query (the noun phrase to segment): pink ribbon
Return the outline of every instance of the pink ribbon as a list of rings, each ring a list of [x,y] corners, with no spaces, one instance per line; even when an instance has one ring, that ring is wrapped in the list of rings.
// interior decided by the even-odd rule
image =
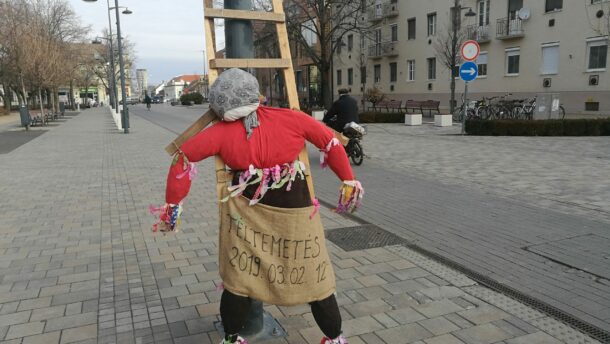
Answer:
[[[341,144],[340,143],[338,139],[334,137],[329,141],[329,142],[325,148],[325,150],[321,150],[320,153],[320,165],[322,168],[326,168],[328,164],[327,162],[328,158],[328,155],[333,146],[337,146]]]
[[[314,209],[312,213],[310,214],[309,219],[311,220],[319,210],[320,208],[320,203],[318,199],[317,198],[313,198],[315,199],[312,199],[312,203],[314,207]]]
[[[198,174],[198,171],[195,164],[193,163],[188,163],[186,168],[183,172],[176,176],[177,179],[181,179],[185,176],[188,175],[190,180],[192,181]]]

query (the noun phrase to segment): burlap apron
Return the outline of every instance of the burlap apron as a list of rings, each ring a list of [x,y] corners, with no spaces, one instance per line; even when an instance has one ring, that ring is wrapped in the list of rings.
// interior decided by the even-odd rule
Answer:
[[[241,195],[220,203],[219,262],[220,274],[226,289],[237,295],[247,296],[270,304],[288,306],[302,304],[324,299],[335,292],[335,276],[326,247],[323,227],[318,213],[310,219],[314,206],[300,208],[282,208],[259,204],[250,207],[246,198]],[[227,186],[232,177],[231,173],[217,170],[217,190],[220,200],[228,195]]]

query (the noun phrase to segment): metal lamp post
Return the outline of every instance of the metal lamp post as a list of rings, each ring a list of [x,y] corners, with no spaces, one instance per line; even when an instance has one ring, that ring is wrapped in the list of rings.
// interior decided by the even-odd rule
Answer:
[[[126,9],[121,13],[126,14],[132,14],[132,11],[125,7],[120,7],[117,0],[115,0],[115,6],[110,8],[110,2],[107,0],[108,11],[115,10],[116,16],[117,35],[117,39],[119,58],[120,75],[121,83],[121,89],[123,104],[123,109],[121,115],[121,120],[124,133],[129,133],[129,115],[127,103],[126,87],[124,62],[122,50],[122,42],[120,22],[120,16],[119,9]],[[98,0],[82,0],[88,2],[95,2]],[[110,21],[110,14],[109,19]]]

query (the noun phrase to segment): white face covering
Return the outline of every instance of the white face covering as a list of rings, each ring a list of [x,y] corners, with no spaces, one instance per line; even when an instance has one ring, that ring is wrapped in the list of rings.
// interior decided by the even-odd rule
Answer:
[[[252,134],[254,128],[258,127],[259,125],[258,119],[256,111],[259,106],[259,102],[253,103],[226,111],[223,117],[223,121],[231,122],[239,119],[243,119],[244,126],[246,130],[248,140]]]
[[[223,121],[231,122],[243,118],[256,111],[259,106],[259,103],[253,103],[251,104],[232,109],[225,112],[223,117]]]

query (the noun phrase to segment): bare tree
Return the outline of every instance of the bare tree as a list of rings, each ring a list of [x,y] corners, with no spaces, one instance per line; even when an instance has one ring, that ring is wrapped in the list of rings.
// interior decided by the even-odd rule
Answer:
[[[455,0],[455,8],[459,10],[451,10],[450,13],[451,22],[443,27],[443,29],[437,35],[436,40],[432,43],[437,57],[440,61],[450,72],[450,90],[451,94],[450,101],[450,113],[453,113],[455,109],[455,81],[456,73],[460,59],[459,52],[459,47],[465,40],[467,36],[467,31],[461,27],[461,16],[459,0]]]
[[[370,28],[364,14],[370,1],[338,0],[290,0],[284,2],[287,19],[287,25],[290,38],[304,53],[320,71],[320,85],[323,105],[329,108],[332,102],[331,65],[332,57],[343,43],[344,38],[351,33],[365,35]]]

